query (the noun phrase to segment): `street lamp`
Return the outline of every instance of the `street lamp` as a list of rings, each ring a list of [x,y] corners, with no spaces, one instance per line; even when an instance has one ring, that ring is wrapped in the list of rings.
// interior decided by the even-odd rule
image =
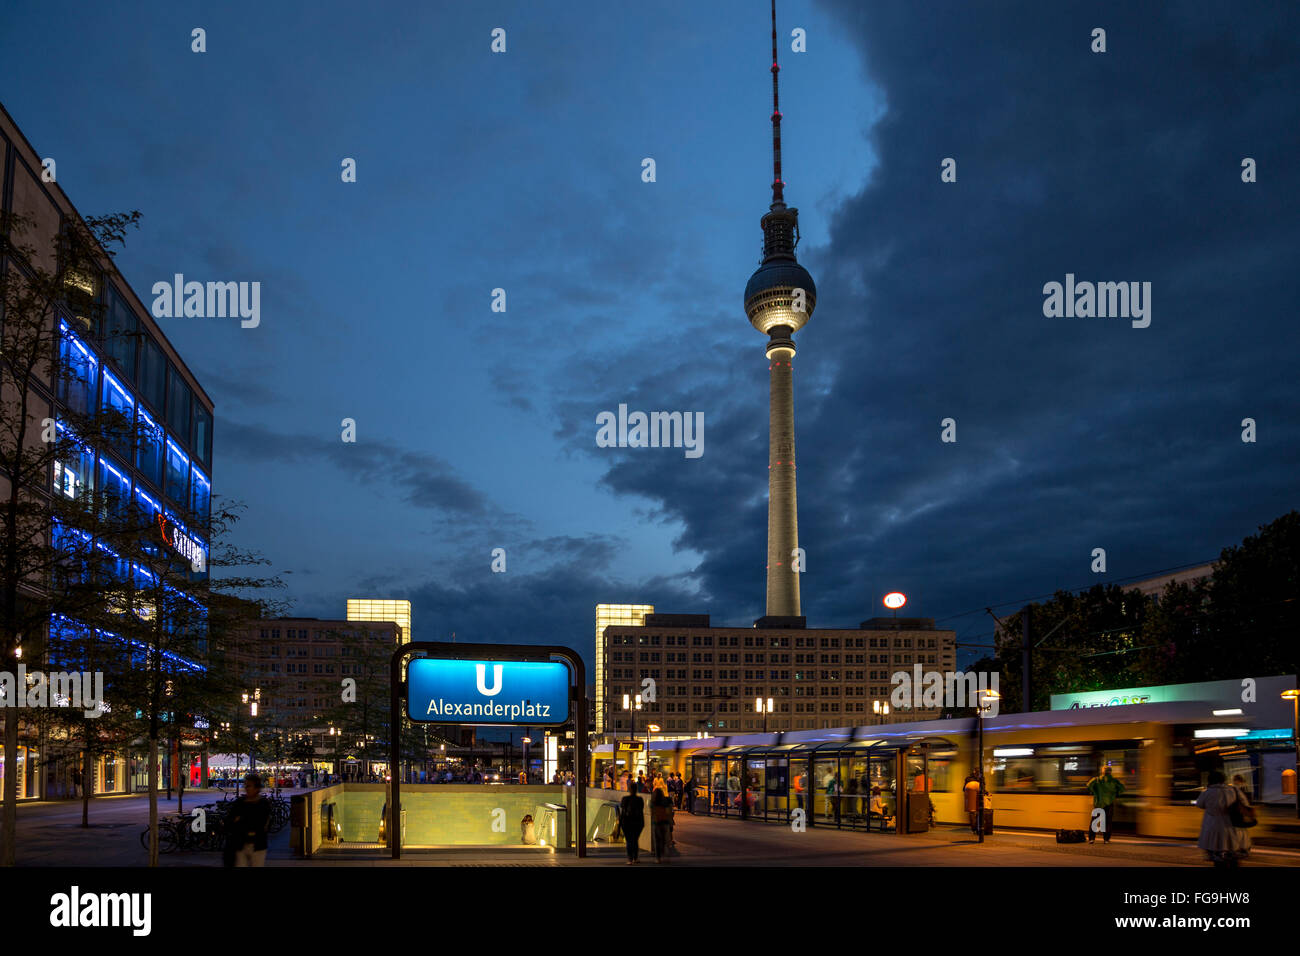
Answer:
[[[635,713],[642,709],[642,696],[638,693],[633,701],[629,694],[624,694],[622,700],[623,709],[629,713],[630,721],[630,736],[635,741]],[[635,758],[631,769],[629,770],[635,770]]]
[[[977,770],[979,787],[977,795],[977,805],[976,809],[978,842],[982,844],[984,840],[984,807],[986,792],[984,761],[984,725],[985,713],[993,702],[1000,699],[1001,695],[997,691],[987,690],[980,695],[978,702],[977,714],[978,728],[978,765]]]
[[[1300,689],[1285,690],[1281,695],[1281,699],[1290,699],[1293,703],[1293,739],[1296,751],[1296,793],[1297,815],[1300,819]]]
[[[755,702],[756,713],[763,715],[763,732],[767,734],[767,716],[773,711],[774,699],[770,697],[765,700],[759,696]]]
[[[890,714],[890,708],[888,703],[877,699],[873,701],[873,713],[877,715],[877,724],[883,723],[885,718]]]
[[[523,772],[526,782],[528,778],[528,747],[532,742],[532,738],[524,735],[521,739],[522,752]]]

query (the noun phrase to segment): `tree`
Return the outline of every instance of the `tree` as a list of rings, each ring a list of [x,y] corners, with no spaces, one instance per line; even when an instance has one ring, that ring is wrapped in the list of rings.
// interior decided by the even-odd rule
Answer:
[[[1148,677],[1140,651],[1142,627],[1151,602],[1139,591],[1099,584],[1078,594],[1059,590],[1049,602],[1033,604],[1003,620],[1003,626],[996,640],[1001,667],[1002,711],[1048,710],[1051,693],[1143,684]],[[1027,707],[1022,703],[1021,678],[1022,617],[1027,611],[1030,616],[1031,664],[1031,700]]]
[[[66,556],[57,546],[59,516],[52,503],[60,504],[65,522],[78,510],[84,515],[89,505],[77,484],[83,480],[79,442],[87,436],[72,421],[60,430],[55,415],[62,420],[93,414],[92,403],[72,387],[77,380],[76,361],[61,361],[61,346],[66,340],[61,314],[95,325],[94,289],[112,267],[112,252],[140,216],[134,213],[69,219],[56,231],[42,235],[40,225],[29,217],[7,213],[0,221],[0,307],[3,311],[3,327],[0,331],[0,660],[7,668],[20,661],[24,642],[36,648],[54,612],[79,609],[62,605],[49,584]],[[16,850],[17,775],[5,773],[0,831],[0,865],[13,866]],[[19,731],[18,709],[4,708],[4,766],[16,768]]]

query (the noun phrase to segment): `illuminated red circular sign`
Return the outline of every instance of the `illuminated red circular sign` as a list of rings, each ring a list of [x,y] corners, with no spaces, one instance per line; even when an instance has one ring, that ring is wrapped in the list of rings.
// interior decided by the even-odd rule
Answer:
[[[892,592],[884,596],[883,603],[886,607],[896,610],[904,606],[907,600],[906,596],[900,592]]]

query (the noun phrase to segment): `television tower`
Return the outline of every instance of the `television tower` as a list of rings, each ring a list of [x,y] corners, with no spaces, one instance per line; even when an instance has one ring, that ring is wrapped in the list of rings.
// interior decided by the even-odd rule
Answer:
[[[798,546],[792,367],[795,348],[792,335],[806,324],[815,307],[816,291],[812,277],[796,260],[795,251],[799,238],[797,209],[785,206],[781,173],[781,149],[775,0],[771,0],[772,32],[772,79],[773,99],[772,126],[774,178],[772,184],[773,201],[760,223],[763,233],[763,260],[745,288],[745,309],[752,326],[769,337],[765,351],[770,365],[769,501],[766,582],[766,616],[771,617],[801,617],[799,573],[792,571],[793,553]]]

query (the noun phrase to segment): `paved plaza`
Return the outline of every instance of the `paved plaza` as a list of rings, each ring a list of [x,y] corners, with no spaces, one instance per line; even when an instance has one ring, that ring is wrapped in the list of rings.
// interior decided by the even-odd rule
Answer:
[[[677,814],[675,833],[680,854],[668,864],[674,867],[725,866],[962,866],[1095,867],[1208,866],[1192,842],[1117,836],[1110,845],[1057,845],[1051,833],[997,832],[980,845],[966,829],[941,827],[924,834],[905,835],[840,831],[814,826],[801,833],[780,825]],[[145,796],[95,798],[91,803],[89,829],[81,828],[81,802],[67,801],[24,804],[18,808],[19,839],[17,857],[18,866],[145,866],[148,858],[139,838],[147,820],[148,804]],[[602,866],[625,865],[622,845],[592,844],[587,860],[534,847],[404,850],[402,860],[393,862],[385,849],[328,849],[307,860],[291,855],[288,826],[270,838],[267,866]],[[1246,866],[1300,866],[1300,851],[1282,847],[1256,847]],[[219,852],[175,852],[160,856],[160,867],[221,866]],[[186,791],[185,810],[222,798],[220,792]],[[159,816],[176,811],[176,801],[159,798]],[[651,855],[643,852],[641,866],[656,866]]]

